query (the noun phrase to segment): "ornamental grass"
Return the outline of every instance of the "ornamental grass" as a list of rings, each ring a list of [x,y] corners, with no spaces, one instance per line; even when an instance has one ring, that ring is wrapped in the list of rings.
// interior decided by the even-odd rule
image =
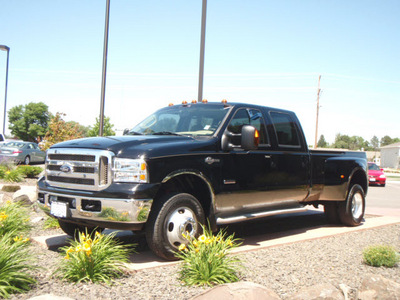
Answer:
[[[10,294],[21,293],[30,289],[32,285],[36,283],[36,281],[31,274],[30,271],[38,267],[32,264],[33,256],[27,246],[29,245],[29,239],[24,237],[23,235],[15,235],[14,232],[6,232],[0,236],[0,298],[8,298]]]
[[[134,252],[133,245],[124,245],[115,238],[116,232],[106,235],[101,234],[97,231],[92,234],[79,232],[78,238],[71,241],[70,246],[61,247],[61,252],[64,257],[59,266],[55,272],[58,276],[68,281],[75,282],[89,282],[98,283],[98,282],[111,283],[112,279],[120,277],[123,273],[125,266],[129,259],[129,253]]]
[[[220,230],[215,237],[210,230],[203,227],[203,234],[196,239],[192,239],[189,235],[184,237],[189,241],[187,245],[183,244],[179,247],[179,251],[175,253],[177,257],[183,260],[179,274],[179,279],[186,285],[206,285],[211,286],[217,284],[236,282],[239,280],[239,270],[243,267],[240,259],[232,255],[228,255],[231,249],[235,248],[241,244],[238,240],[234,238],[234,234],[227,237],[225,230]]]
[[[0,207],[0,237],[5,235],[7,233],[14,235],[27,234],[31,228],[29,221],[29,213],[27,208],[18,203],[15,203],[8,201]]]

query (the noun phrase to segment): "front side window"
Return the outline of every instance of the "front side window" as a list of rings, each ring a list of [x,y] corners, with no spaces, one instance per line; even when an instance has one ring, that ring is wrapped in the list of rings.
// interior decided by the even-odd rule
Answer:
[[[272,121],[276,134],[278,141],[279,146],[300,147],[300,142],[296,128],[295,122],[290,115],[286,113],[276,112],[270,112],[270,114]]]
[[[260,144],[269,144],[267,134],[266,132],[264,119],[261,112],[256,109],[239,109],[234,116],[228,125],[227,130],[233,134],[232,139],[232,144],[238,146],[241,144],[241,136],[240,136],[243,125],[250,125],[255,127],[259,131],[260,137]]]

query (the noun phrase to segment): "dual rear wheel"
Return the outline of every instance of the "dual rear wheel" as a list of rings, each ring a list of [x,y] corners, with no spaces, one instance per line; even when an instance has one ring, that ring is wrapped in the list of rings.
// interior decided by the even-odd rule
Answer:
[[[325,204],[324,207],[325,213],[329,222],[334,224],[341,223],[350,226],[355,226],[360,225],[364,217],[365,209],[365,194],[363,188],[359,184],[355,184],[351,186],[345,201],[337,202],[330,202]]]

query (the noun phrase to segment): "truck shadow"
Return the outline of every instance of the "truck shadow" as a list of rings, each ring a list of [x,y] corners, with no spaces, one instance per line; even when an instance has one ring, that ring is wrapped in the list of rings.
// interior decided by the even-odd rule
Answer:
[[[294,242],[296,236],[312,229],[327,227],[343,227],[340,225],[332,225],[328,223],[323,212],[318,210],[309,210],[305,212],[275,216],[271,216],[266,218],[243,222],[220,227],[220,229],[224,229],[228,235],[232,234],[242,242],[241,246],[235,249],[236,252],[250,251],[281,244],[277,240],[285,239],[287,244],[293,238]],[[164,266],[177,263],[163,260],[152,253],[148,248],[144,234],[135,234],[130,231],[118,231],[116,238],[120,240],[123,244],[134,244],[133,250],[136,252],[130,255],[129,269],[136,270]],[[45,241],[49,250],[58,251],[59,247],[67,245],[69,237],[68,235],[62,235],[49,238]],[[106,229],[104,233],[111,233],[113,230]],[[267,241],[268,245],[264,246]]]

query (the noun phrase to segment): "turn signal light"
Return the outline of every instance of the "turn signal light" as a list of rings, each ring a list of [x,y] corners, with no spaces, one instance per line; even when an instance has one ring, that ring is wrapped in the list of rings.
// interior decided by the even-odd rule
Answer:
[[[256,129],[254,135],[255,143],[258,147],[259,143],[260,137],[259,135],[259,131],[257,130]]]

